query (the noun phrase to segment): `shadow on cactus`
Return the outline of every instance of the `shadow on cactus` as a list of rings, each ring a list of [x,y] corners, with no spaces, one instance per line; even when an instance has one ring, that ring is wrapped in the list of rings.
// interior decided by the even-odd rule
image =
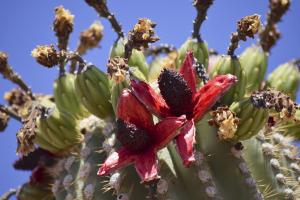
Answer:
[[[53,95],[33,93],[31,89],[13,69],[9,64],[8,57],[4,52],[0,52],[0,73],[18,87],[3,95],[8,105],[0,105],[0,130],[4,131],[11,117],[23,124],[17,134],[19,159],[14,164],[15,169],[31,171],[31,178],[17,189],[13,189],[2,195],[0,199],[6,200],[15,195],[18,200],[38,200],[42,199],[71,200],[108,200],[112,199],[125,200],[169,200],[224,199],[229,200],[300,199],[300,166],[297,147],[293,146],[293,141],[300,138],[300,125],[299,106],[295,101],[300,79],[299,60],[293,60],[279,66],[264,80],[270,51],[280,37],[277,24],[291,5],[289,0],[270,0],[266,24],[262,27],[259,15],[255,14],[243,18],[237,22],[237,30],[231,34],[227,55],[211,54],[200,30],[213,0],[192,2],[197,14],[193,24],[193,33],[179,49],[169,44],[154,45],[159,39],[155,32],[156,24],[146,17],[139,20],[126,36],[115,15],[111,13],[105,1],[97,0],[86,0],[87,4],[91,7],[103,18],[107,19],[118,36],[112,46],[107,66],[107,73],[86,62],[83,57],[90,50],[98,46],[103,38],[103,25],[99,22],[95,22],[86,30],[81,33],[77,47],[72,52],[68,47],[69,39],[74,27],[74,17],[70,11],[60,6],[56,8],[53,29],[58,41],[57,45],[39,45],[32,51],[32,55],[37,62],[48,70],[55,67],[59,69],[58,77],[53,84]],[[248,48],[239,56],[234,53],[240,42],[254,37],[258,32],[259,36],[258,43]]]

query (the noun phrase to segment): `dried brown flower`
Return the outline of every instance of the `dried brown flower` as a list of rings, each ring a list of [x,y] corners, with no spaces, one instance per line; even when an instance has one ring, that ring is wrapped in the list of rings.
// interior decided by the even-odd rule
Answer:
[[[245,41],[247,37],[255,38],[254,37],[254,36],[258,31],[260,27],[260,16],[256,14],[248,16],[247,16],[243,18],[239,21],[238,22],[237,27],[238,25],[237,31],[241,40]]]
[[[296,111],[296,109],[299,109],[299,106],[287,95],[279,91],[277,91],[272,89],[268,89],[265,91],[256,91],[252,93],[251,97],[251,101],[253,105],[259,108],[273,109],[277,112],[280,113],[280,117],[283,118],[294,118]]]
[[[55,45],[41,45],[43,46],[38,46],[34,49],[33,49],[31,53],[34,58],[35,58],[38,63],[44,66],[49,68],[53,67],[59,63],[59,56],[54,46]]]
[[[18,145],[17,149],[17,153],[22,155],[26,155],[31,152],[34,151],[35,148],[33,140],[35,139],[36,133],[36,123],[38,118],[43,114],[44,109],[42,106],[38,105],[34,102],[31,106],[31,111],[29,115],[29,116],[22,120],[22,124],[23,124],[22,128],[18,131],[17,136]]]
[[[97,47],[97,46],[103,37],[103,26],[100,22],[96,21],[98,22],[94,22],[87,30],[83,31],[80,35],[80,42],[78,46],[77,51],[80,55],[82,55],[89,49]]]
[[[211,112],[210,115],[211,113],[212,119],[208,121],[210,125],[215,125],[219,127],[218,130],[218,136],[220,140],[225,140],[232,139],[237,131],[239,119],[237,118],[235,113],[231,111],[228,107],[218,107],[217,110]]]
[[[4,96],[4,98],[8,103],[13,110],[21,116],[24,116],[24,110],[28,110],[25,108],[27,107],[26,104],[27,103],[31,101],[31,98],[22,90],[18,88],[15,88],[10,91],[5,93]]]
[[[0,132],[3,132],[6,128],[8,124],[9,118],[9,116],[5,113],[0,111]]]
[[[58,39],[58,46],[60,50],[66,50],[70,33],[73,31],[74,17],[75,16],[71,14],[69,10],[66,9],[62,6],[60,6],[55,8],[55,19],[53,23],[53,29],[55,32]]]
[[[107,66],[107,71],[111,78],[118,83],[119,83],[125,80],[126,78],[127,72],[128,74],[129,67],[127,63],[127,60],[123,58],[119,57],[115,57],[111,59],[109,59]]]
[[[150,20],[146,18],[141,18],[143,19],[139,19],[138,23],[134,25],[133,31],[132,29],[129,33],[129,41],[131,41],[133,48],[140,50],[143,48],[147,48],[149,44],[149,43],[153,43],[159,40],[159,39],[155,34],[154,27],[157,25]]]

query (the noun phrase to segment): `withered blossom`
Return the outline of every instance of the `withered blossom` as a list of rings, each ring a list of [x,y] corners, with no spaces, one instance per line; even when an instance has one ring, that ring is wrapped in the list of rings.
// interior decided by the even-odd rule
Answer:
[[[235,113],[231,111],[228,107],[218,107],[218,108],[210,113],[212,117],[212,119],[208,122],[212,125],[214,125],[218,126],[218,135],[219,139],[224,140],[232,139],[234,136],[236,131],[237,131],[239,119],[237,118]]]
[[[128,73],[129,67],[127,63],[127,59],[125,59],[123,58],[118,56],[111,59],[109,59],[107,66],[107,72],[113,80],[117,83],[119,83],[125,80]]]
[[[133,48],[140,50],[149,46],[149,43],[153,43],[159,40],[159,39],[155,34],[154,27],[157,25],[151,21],[152,20],[145,18],[141,18],[143,19],[139,19],[137,24],[135,24],[134,29],[129,32],[128,36],[128,40],[130,41]]]
[[[31,55],[35,58],[38,63],[46,67],[51,68],[55,66],[56,65],[58,65],[59,61],[59,56],[54,46],[55,45],[41,45],[32,50]]]
[[[77,52],[81,55],[82,55],[89,49],[96,48],[103,37],[103,30],[104,28],[102,24],[98,21],[96,22],[95,22],[86,30],[80,33],[80,42],[77,48]]]

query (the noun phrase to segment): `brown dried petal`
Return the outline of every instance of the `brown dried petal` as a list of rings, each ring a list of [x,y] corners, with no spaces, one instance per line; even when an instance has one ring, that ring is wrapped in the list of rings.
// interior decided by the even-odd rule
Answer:
[[[55,45],[41,45],[43,46],[38,46],[34,49],[33,49],[31,53],[34,58],[35,58],[38,63],[44,66],[49,68],[53,67],[59,63],[59,56],[54,46]]]
[[[237,118],[235,113],[231,111],[228,107],[218,107],[216,111],[211,112],[212,118],[209,122],[211,125],[215,125],[219,127],[218,130],[218,135],[219,139],[224,140],[230,139],[234,137],[236,131],[237,131],[239,119]]]
[[[83,31],[80,35],[80,42],[78,47],[77,50],[80,55],[84,54],[86,51],[86,50],[97,47],[97,46],[102,38],[103,38],[103,25],[99,22],[94,22],[87,30]]]
[[[150,20],[145,18],[141,18],[143,19],[139,19],[138,23],[134,26],[133,31],[132,29],[129,33],[129,40],[132,42],[133,48],[139,49],[146,48],[148,47],[149,43],[153,43],[159,40],[160,39],[156,36],[155,35],[154,27],[157,25]]]
[[[251,101],[253,105],[259,108],[262,108],[273,109],[277,112],[280,113],[280,117],[283,118],[294,118],[296,111],[296,109],[299,109],[299,106],[294,102],[292,100],[289,96],[279,91],[277,91],[272,89],[268,89],[265,91],[256,91],[252,93],[251,97]]]
[[[243,18],[239,21],[238,22],[238,27],[237,31],[240,39],[245,41],[247,36],[253,38],[254,36],[258,31],[260,27],[260,16],[256,14],[253,15],[249,16],[247,16]]]
[[[111,78],[115,80],[118,84],[119,83],[125,80],[127,74],[129,69],[129,67],[127,63],[127,60],[123,58],[119,57],[115,57],[111,59],[109,59],[107,66],[107,71]]]
[[[66,9],[62,6],[60,6],[55,8],[55,19],[53,25],[53,29],[58,37],[67,38],[72,31],[73,31],[74,15],[71,14],[69,10]]]

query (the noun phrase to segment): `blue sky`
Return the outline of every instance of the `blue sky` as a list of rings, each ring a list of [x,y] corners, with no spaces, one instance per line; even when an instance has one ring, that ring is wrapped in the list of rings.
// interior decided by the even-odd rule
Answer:
[[[1,2],[0,11],[1,26],[0,33],[0,50],[8,53],[11,66],[15,69],[32,88],[34,92],[52,93],[52,84],[58,73],[56,69],[46,69],[39,66],[30,55],[31,50],[37,45],[56,43],[56,39],[51,28],[54,16],[54,7],[61,5],[70,10],[75,16],[75,27],[70,39],[70,50],[75,48],[81,31],[89,27],[92,22],[99,18],[94,10],[85,4],[83,0],[79,1],[69,0],[28,0],[24,1],[16,0],[5,0]],[[141,0],[130,0],[124,1],[108,0],[110,8],[122,24],[125,34],[132,28],[138,18],[147,17],[157,23],[157,34],[161,39],[158,43],[169,43],[178,47],[190,36],[192,28],[192,21],[196,13],[190,0],[166,0],[162,1],[156,0],[149,1]],[[264,22],[268,1],[256,0],[216,0],[214,4],[208,13],[208,19],[204,24],[201,31],[203,38],[207,41],[210,48],[214,48],[221,53],[225,53],[229,42],[230,35],[236,28],[236,21],[244,16],[256,13],[262,16]],[[280,64],[294,58],[300,57],[300,28],[299,24],[300,14],[300,1],[293,0],[290,10],[279,25],[282,36],[276,47],[273,48],[270,55],[268,72]],[[5,133],[0,133],[0,149],[2,153],[0,160],[0,194],[26,181],[28,177],[28,173],[13,170],[11,164],[17,158],[15,153],[16,147],[16,140],[15,135],[20,125],[12,120]],[[85,59],[103,69],[107,61],[110,48],[116,36],[105,19],[100,19],[105,28],[103,41],[101,43],[101,47],[90,52]],[[0,95],[14,87],[11,83],[0,78]],[[238,53],[257,40],[253,39],[246,42],[242,42],[237,52]],[[5,103],[1,98],[0,102]]]

